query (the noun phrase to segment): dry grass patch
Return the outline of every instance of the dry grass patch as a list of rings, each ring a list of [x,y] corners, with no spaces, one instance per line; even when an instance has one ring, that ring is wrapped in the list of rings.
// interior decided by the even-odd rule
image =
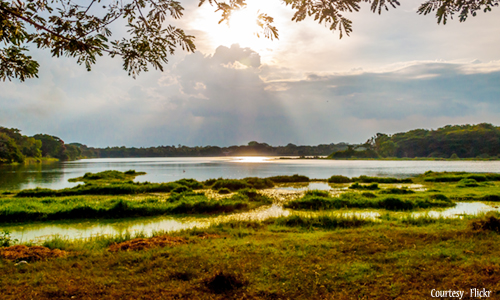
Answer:
[[[63,257],[67,256],[68,253],[65,251],[57,249],[52,250],[46,247],[38,246],[34,246],[16,245],[10,247],[0,248],[0,257],[9,260],[13,261],[17,261],[24,260],[29,262],[45,260],[50,258]]]
[[[142,250],[160,247],[169,247],[181,245],[191,242],[187,239],[182,237],[177,237],[164,235],[162,236],[157,236],[149,238],[138,238],[123,242],[113,244],[109,247],[109,251],[115,252],[118,251],[140,251]],[[208,239],[221,238],[221,236],[217,234],[199,233],[196,238],[203,239]]]

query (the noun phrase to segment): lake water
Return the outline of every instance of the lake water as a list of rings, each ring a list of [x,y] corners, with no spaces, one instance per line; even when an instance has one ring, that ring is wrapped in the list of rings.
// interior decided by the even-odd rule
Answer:
[[[193,178],[199,180],[222,177],[227,178],[262,177],[299,174],[314,178],[326,179],[333,175],[341,175],[352,177],[363,175],[376,176],[388,176],[402,178],[424,173],[429,170],[436,171],[463,171],[480,173],[489,172],[500,172],[500,161],[409,161],[347,160],[305,159],[281,159],[274,157],[190,157],[186,158],[134,158],[88,159],[60,163],[11,166],[0,166],[0,190],[17,190],[29,188],[42,187],[56,189],[75,186],[77,183],[69,183],[67,179],[82,176],[89,171],[93,173],[108,170],[126,171],[132,169],[145,172],[148,174],[136,177],[136,181],[163,182],[169,182],[184,178]]]

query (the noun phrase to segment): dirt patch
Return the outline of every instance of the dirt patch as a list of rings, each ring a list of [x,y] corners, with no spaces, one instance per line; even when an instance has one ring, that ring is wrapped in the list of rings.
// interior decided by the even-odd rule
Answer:
[[[174,246],[184,244],[188,242],[185,238],[179,237],[175,237],[164,235],[165,236],[160,236],[149,238],[139,238],[127,241],[121,243],[113,244],[108,249],[113,252],[118,251],[136,251],[158,247]]]
[[[500,233],[500,218],[496,218],[495,216],[491,215],[487,215],[482,219],[480,219],[471,221],[469,226],[475,231],[494,231],[498,233]]]
[[[225,293],[242,287],[248,284],[247,280],[242,279],[238,274],[232,274],[219,271],[209,278],[205,279],[203,283],[204,283],[207,288],[211,291],[215,293]]]
[[[186,244],[189,242],[187,239],[180,237],[175,237],[164,235],[165,236],[160,236],[148,238],[139,238],[128,241],[123,242],[114,244],[109,247],[109,251],[115,252],[116,251],[138,251],[158,247],[176,246],[179,245]],[[217,234],[201,233],[197,235],[197,238],[202,239],[209,239],[219,238],[223,237]]]
[[[0,257],[8,260],[17,261],[24,260],[29,262],[36,261],[45,260],[50,258],[63,257],[69,254],[65,251],[57,249],[52,250],[46,247],[38,246],[33,246],[29,247],[24,245],[17,245],[9,247],[0,248]]]

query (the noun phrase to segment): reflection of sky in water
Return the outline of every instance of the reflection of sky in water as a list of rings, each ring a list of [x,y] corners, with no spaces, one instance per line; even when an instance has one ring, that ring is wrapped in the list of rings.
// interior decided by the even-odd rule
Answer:
[[[274,217],[287,216],[290,212],[277,205],[272,205],[258,208],[250,212],[246,212],[205,218],[182,218],[160,217],[128,219],[109,221],[97,221],[73,222],[61,222],[32,224],[28,224],[21,226],[9,226],[1,228],[11,232],[11,237],[23,241],[41,241],[54,235],[58,235],[65,238],[86,238],[101,235],[112,235],[142,233],[149,235],[155,232],[164,231],[168,232],[175,231],[197,227],[206,227],[213,223],[217,223],[226,222],[232,220],[263,220]]]
[[[107,221],[63,222],[56,222],[48,224],[29,224],[21,226],[10,226],[1,228],[11,232],[11,237],[23,241],[41,241],[53,235],[57,235],[68,238],[86,238],[101,235],[115,235],[127,233],[143,233],[147,235],[160,231],[177,231],[194,227],[203,228],[215,223],[227,222],[231,220],[242,220],[246,221],[259,220],[290,215],[291,211],[278,205],[259,207],[253,211],[205,218],[182,218],[160,217],[115,220]],[[427,215],[431,217],[458,217],[463,214],[476,214],[491,211],[500,211],[500,208],[478,202],[459,202],[456,207],[445,209],[441,211],[414,212],[410,215],[417,217],[423,215]],[[366,218],[375,220],[386,211],[358,210],[343,210],[313,212],[305,211],[294,211],[293,214],[309,217],[325,214],[352,217]],[[396,215],[403,216],[402,212]]]
[[[433,210],[425,212],[417,212],[412,214],[415,216],[428,215],[432,217],[458,217],[465,214],[470,215],[475,215],[486,212],[491,211],[500,211],[500,208],[496,205],[492,206],[481,202],[457,202],[455,207],[446,209],[442,211]]]
[[[380,161],[308,159],[278,159],[274,157],[254,157],[201,157],[169,158],[134,158],[88,159],[60,163],[26,166],[0,166],[0,189],[20,189],[37,187],[54,188],[74,187],[75,183],[68,183],[68,179],[81,176],[88,172],[94,173],[109,170],[126,171],[132,169],[145,172],[148,174],[136,177],[136,181],[169,182],[184,178],[193,178],[199,180],[222,177],[227,178],[264,177],[299,174],[314,178],[326,179],[333,175],[342,175],[350,177],[356,177],[361,175],[376,176],[407,177],[430,170],[437,171],[495,172],[500,169],[500,161]]]
[[[276,187],[276,189],[281,190],[290,190],[294,191],[307,190],[331,190],[332,188],[328,183],[324,182],[312,182],[308,183],[297,183],[289,185],[286,185],[286,184],[282,186]]]

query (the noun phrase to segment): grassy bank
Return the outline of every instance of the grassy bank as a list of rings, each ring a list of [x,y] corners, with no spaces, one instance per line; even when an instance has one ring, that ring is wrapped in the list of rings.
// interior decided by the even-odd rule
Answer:
[[[0,268],[1,276],[3,299],[61,299],[65,298],[88,299],[430,299],[432,290],[463,290],[468,292],[472,287],[492,291],[492,300],[499,295],[500,259],[496,250],[500,247],[499,235],[486,216],[478,220],[438,219],[428,222],[425,217],[413,220],[413,224],[404,220],[386,219],[376,222],[346,217],[307,218],[292,216],[259,222],[232,222],[213,226],[203,230],[191,230],[157,238],[131,241],[132,236],[98,237],[83,241],[67,241],[59,238],[46,242],[46,256],[26,256],[27,264],[15,264],[18,260],[0,259]]]
[[[27,198],[5,198],[0,200],[0,223],[27,222],[39,222],[56,220],[91,219],[102,219],[136,217],[152,216],[168,214],[203,214],[226,213],[252,209],[262,205],[271,203],[271,199],[261,195],[254,190],[247,189],[238,192],[227,198],[215,199],[210,199],[203,192],[198,193],[187,191],[165,195],[154,195],[139,197],[117,197],[83,196],[57,197]]]
[[[428,195],[412,197],[405,197],[401,195],[399,197],[383,195],[377,195],[373,193],[344,193],[337,197],[332,197],[328,192],[322,191],[313,191],[307,191],[302,198],[285,203],[284,207],[293,209],[312,210],[322,210],[348,208],[363,208],[384,209],[394,211],[406,211],[421,208],[423,209],[437,207],[450,207],[455,206],[455,203],[445,196],[436,198]],[[401,193],[398,191],[405,191],[405,189],[382,190],[382,193]]]

